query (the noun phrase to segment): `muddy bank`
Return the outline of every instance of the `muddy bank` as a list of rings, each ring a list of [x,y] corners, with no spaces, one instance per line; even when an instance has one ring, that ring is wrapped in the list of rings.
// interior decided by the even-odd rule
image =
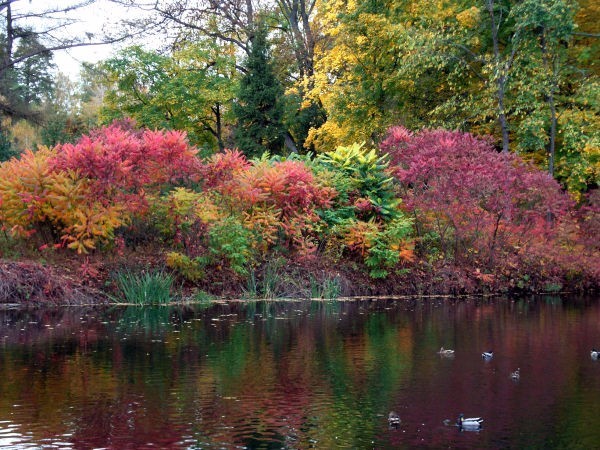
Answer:
[[[48,267],[36,262],[28,261],[24,262],[4,261],[0,260],[0,303],[5,304],[36,305],[44,304],[49,305],[79,305],[108,303],[108,296],[96,287],[86,285],[76,275],[70,274],[65,267]]]
[[[557,293],[561,292],[580,293],[597,291],[599,283],[597,279],[581,277],[568,279],[555,274],[523,277],[517,274],[485,274],[469,268],[444,265],[433,267],[417,263],[400,274],[392,274],[385,279],[373,279],[350,264],[328,264],[325,260],[288,261],[278,266],[274,276],[272,267],[255,267],[248,276],[240,276],[226,269],[209,271],[202,280],[192,283],[178,278],[176,282],[177,298],[194,299],[199,292],[213,297],[231,299],[264,297],[267,292],[270,297],[302,298],[326,297],[333,294],[337,297],[366,296],[425,295],[480,295],[521,293]],[[114,281],[114,274],[125,269],[134,272],[162,268],[164,259],[158,254],[139,253],[121,258],[105,259],[100,255],[95,258],[64,258],[45,262],[0,260],[0,305],[89,305],[110,303],[110,296],[119,297]],[[251,278],[254,287],[248,285]]]

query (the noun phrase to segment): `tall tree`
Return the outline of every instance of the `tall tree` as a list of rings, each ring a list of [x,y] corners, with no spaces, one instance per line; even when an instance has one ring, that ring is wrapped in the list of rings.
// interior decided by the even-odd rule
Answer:
[[[152,30],[162,35],[169,34],[167,41],[176,45],[183,41],[193,42],[199,39],[209,39],[217,45],[225,47],[232,45],[238,50],[237,54],[247,58],[251,50],[251,41],[256,27],[259,22],[267,27],[273,49],[273,54],[278,60],[275,74],[286,89],[292,89],[286,104],[285,122],[288,129],[285,140],[287,146],[292,152],[303,145],[310,127],[321,125],[324,114],[320,104],[307,98],[306,93],[312,87],[314,68],[314,50],[321,36],[314,20],[317,0],[192,0],[183,2],[179,0],[159,0],[144,4],[136,0],[111,0],[116,3],[143,8],[154,12],[154,16],[140,22],[139,26],[147,30]],[[244,73],[246,69],[242,64],[236,66],[240,72]]]
[[[315,34],[314,25],[311,20],[316,4],[316,0],[277,0],[277,4],[282,15],[287,25],[284,29],[289,34],[292,46],[292,49],[296,59],[299,79],[309,78],[313,76],[314,72],[314,55],[317,38]]]
[[[172,41],[178,41],[197,37],[208,38],[219,43],[233,44],[247,56],[250,52],[255,28],[259,22],[268,27],[270,31],[278,29],[289,37],[287,41],[295,58],[295,75],[301,77],[312,75],[314,62],[314,49],[318,38],[312,18],[316,10],[316,0],[224,0],[158,0],[148,3],[139,2],[139,0],[110,0],[115,3],[140,8],[154,12],[154,16],[140,21],[139,26],[164,34],[167,28]]]
[[[363,141],[377,141],[381,132],[390,124],[400,123],[410,128],[441,127],[494,136],[499,150],[525,153],[552,172],[572,190],[583,190],[598,183],[600,176],[600,120],[598,114],[598,69],[597,58],[600,16],[600,9],[592,2],[581,0],[582,8],[577,12],[575,3],[564,0],[407,0],[400,2],[380,0],[353,2],[342,0],[320,0],[316,21],[322,25],[325,38],[317,45],[315,65],[315,85],[311,93],[322,102],[327,114],[325,125],[311,129],[308,139],[322,149]]]
[[[310,92],[310,98],[323,104],[328,119],[322,126],[313,128],[309,133],[308,141],[321,150],[330,150],[339,145],[348,145],[354,142],[368,141],[372,144],[376,142],[390,125],[405,121],[411,108],[410,95],[410,82],[401,76],[403,49],[407,42],[408,36],[403,22],[407,21],[407,14],[402,3],[389,0],[362,2],[347,2],[343,0],[332,0],[319,3],[319,21],[322,25],[325,36],[317,46],[316,54],[314,84]]]
[[[85,95],[82,82],[76,82],[59,72],[54,79],[54,89],[46,98],[42,105],[42,109],[45,122],[40,131],[41,144],[48,146],[53,146],[61,143],[74,142],[96,125],[96,121],[88,120],[93,111],[86,111],[88,106],[84,101]]]
[[[89,33],[74,35],[69,27],[78,21],[75,13],[81,8],[93,4],[95,0],[66,1],[57,6],[34,9],[29,3],[21,0],[1,0],[0,5],[0,18],[2,25],[0,32],[0,113],[4,116],[40,121],[39,115],[31,106],[30,100],[39,100],[36,90],[48,88],[50,83],[47,74],[53,51],[83,46],[101,45],[122,40],[126,35],[96,37]],[[34,22],[37,24],[35,28],[30,25]]]
[[[501,131],[502,141],[502,149],[503,153],[508,153],[509,149],[509,128],[506,107],[506,92],[511,70],[517,50],[519,41],[519,37],[514,33],[505,45],[501,41],[501,33],[505,27],[502,21],[510,19],[510,11],[507,6],[494,0],[486,0],[485,5],[489,18],[490,35],[492,46],[491,57],[489,61],[491,77],[493,82],[496,86],[495,93],[497,101],[497,116]]]
[[[515,27],[522,34],[520,38],[530,60],[538,56],[537,72],[538,76],[530,78],[536,79],[539,93],[545,103],[549,119],[546,133],[547,139],[548,171],[553,177],[555,164],[556,142],[558,127],[558,116],[556,96],[559,94],[561,81],[567,71],[564,64],[567,54],[568,43],[571,38],[575,28],[574,15],[574,7],[563,0],[524,0],[514,8]]]
[[[246,72],[240,82],[240,86],[236,103],[234,103],[233,112],[237,120],[237,125],[235,131],[235,139],[237,144],[244,153],[251,156],[261,155],[266,149],[272,153],[281,153],[284,145],[286,133],[283,123],[283,104],[281,100],[283,95],[283,89],[275,76],[269,57],[266,31],[263,27],[259,27],[254,36],[249,54],[245,63]]]
[[[141,125],[152,128],[162,128],[182,130],[187,132],[191,142],[212,149],[216,143],[221,150],[225,147],[225,133],[236,81],[235,59],[232,49],[220,48],[205,40],[197,43],[182,43],[172,55],[163,55],[154,51],[146,51],[139,47],[128,48],[104,63],[110,89],[106,94],[101,115],[103,121],[107,122],[127,116],[134,118]]]

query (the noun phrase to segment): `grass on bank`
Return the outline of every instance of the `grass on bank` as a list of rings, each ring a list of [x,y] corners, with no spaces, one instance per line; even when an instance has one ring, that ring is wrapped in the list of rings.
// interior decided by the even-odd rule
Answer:
[[[174,280],[173,276],[163,271],[150,271],[139,273],[133,273],[129,271],[124,271],[116,274],[115,279],[119,292],[119,297],[113,299],[118,302],[123,299],[125,303],[140,305],[164,305],[169,304],[173,300],[172,291]]]
[[[339,277],[325,277],[320,281],[316,279],[311,275],[310,280],[311,298],[318,298],[330,300],[335,300],[340,296],[341,292],[341,283]]]

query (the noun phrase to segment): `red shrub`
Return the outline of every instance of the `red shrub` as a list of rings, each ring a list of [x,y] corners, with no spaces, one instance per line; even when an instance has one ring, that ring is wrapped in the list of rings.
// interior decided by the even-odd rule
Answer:
[[[215,154],[208,159],[202,169],[202,175],[204,186],[210,188],[222,187],[232,181],[236,175],[246,170],[251,166],[246,157],[241,151],[226,149],[224,152]]]
[[[566,194],[562,193],[559,184],[547,174],[538,170],[515,155],[498,153],[484,140],[477,139],[470,134],[440,130],[426,130],[414,135],[402,127],[392,128],[381,146],[382,150],[390,154],[391,168],[405,190],[404,205],[415,217],[418,236],[436,241],[445,256],[465,261],[469,260],[480,265],[495,265],[497,257],[520,253],[533,240],[546,241],[556,222],[562,219],[573,204]]]
[[[185,134],[177,131],[135,131],[115,124],[95,131],[88,136],[84,136],[75,144],[64,144],[58,147],[56,155],[50,162],[51,168],[56,171],[76,171],[81,176],[90,180],[93,193],[100,202],[125,201],[135,209],[145,205],[144,191],[168,183],[179,183],[195,180],[198,176],[201,164],[196,155],[197,151],[187,143]]]

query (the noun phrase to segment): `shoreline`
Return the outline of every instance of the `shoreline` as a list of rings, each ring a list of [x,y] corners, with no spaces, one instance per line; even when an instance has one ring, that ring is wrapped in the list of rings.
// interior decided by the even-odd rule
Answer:
[[[600,284],[597,279],[580,283],[579,287],[562,283],[554,277],[550,279],[539,278],[523,288],[514,288],[507,283],[496,280],[493,284],[469,275],[468,268],[445,268],[443,273],[438,271],[409,273],[380,280],[369,279],[365,274],[339,265],[334,268],[325,264],[303,266],[296,263],[291,263],[282,269],[279,278],[289,284],[280,286],[280,291],[264,296],[256,292],[252,295],[246,291],[244,280],[225,271],[213,273],[210,279],[194,284],[177,281],[177,292],[172,298],[181,298],[164,305],[188,305],[226,302],[281,301],[323,301],[334,300],[348,302],[375,299],[405,300],[431,298],[482,298],[517,295],[583,295],[596,293]],[[113,300],[119,296],[110,280],[117,267],[122,267],[124,260],[110,264],[94,262],[98,267],[93,279],[82,275],[75,266],[81,262],[76,256],[57,262],[40,263],[32,260],[16,260],[0,259],[0,308],[52,306],[121,306],[134,304]],[[310,286],[316,279],[325,282],[335,279],[339,289],[335,295],[311,295]],[[550,290],[535,289],[545,284],[555,288]],[[150,258],[156,263],[160,258]]]

